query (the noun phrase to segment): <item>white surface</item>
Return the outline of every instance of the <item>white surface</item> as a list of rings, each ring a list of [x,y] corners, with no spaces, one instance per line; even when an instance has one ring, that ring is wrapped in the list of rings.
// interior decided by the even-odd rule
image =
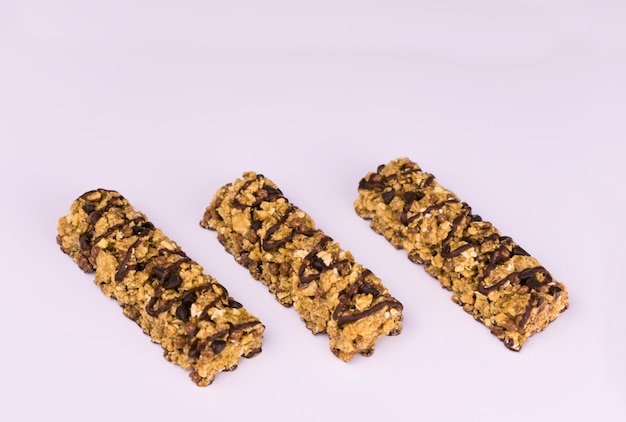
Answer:
[[[624,147],[626,139],[626,8],[621,1],[405,2],[247,2],[7,1],[0,1],[0,99],[2,262],[1,353],[2,420],[271,420],[563,420],[623,420],[626,415],[626,333],[624,311]],[[94,284],[55,244],[56,222],[77,196],[94,187],[116,188],[267,325],[263,353],[229,373],[220,373],[211,387],[197,388],[182,369],[163,360],[160,350]],[[352,207],[360,177],[399,155],[412,158],[535,256],[570,289],[570,309],[544,332],[533,337],[520,353],[513,353],[449,299],[450,294],[358,218]],[[284,309],[221,248],[213,234],[197,225],[214,191],[246,170],[260,171],[275,181],[291,201],[314,216],[318,226],[354,253],[357,260],[376,273],[406,308],[403,334],[379,340],[374,356],[343,363],[330,353],[326,336],[311,336],[292,309]]]

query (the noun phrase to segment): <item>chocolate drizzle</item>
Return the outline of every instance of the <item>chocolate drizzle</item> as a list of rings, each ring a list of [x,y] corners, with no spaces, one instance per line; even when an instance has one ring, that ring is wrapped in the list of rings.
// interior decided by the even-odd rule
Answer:
[[[425,196],[423,189],[431,184],[435,177],[429,174],[427,178],[423,181],[418,189],[404,192],[402,195],[404,206],[401,214],[400,215],[400,221],[403,225],[407,226],[416,220],[441,209],[448,204],[456,203],[459,201],[454,198],[449,198],[443,201],[428,206],[421,211],[410,214],[414,203],[421,201]],[[383,201],[386,205],[390,203],[391,199],[387,198],[383,198]],[[392,189],[395,195],[395,189]]]
[[[292,241],[295,235],[300,234],[300,235],[311,236],[315,234],[317,230],[305,230],[298,228],[290,227],[290,234],[281,239],[272,239],[273,234],[283,227],[289,227],[287,223],[290,216],[294,213],[296,209],[294,206],[290,206],[284,214],[279,220],[279,221],[272,226],[268,228],[262,240],[262,249],[265,251],[272,251],[276,250],[287,243]],[[257,226],[257,231],[260,225],[253,224],[253,228]],[[276,196],[275,198],[281,197],[283,196]]]
[[[519,320],[518,326],[520,329],[524,328],[530,319],[531,313],[534,308],[539,306],[542,300],[539,297],[535,292],[532,292],[525,310],[523,317]]]
[[[316,255],[323,250],[327,244],[331,242],[331,238],[327,236],[323,236],[321,239],[304,258],[298,270],[299,281],[301,287],[307,285],[311,282],[320,278],[322,273],[330,268],[319,258]]]
[[[339,295],[339,303],[332,313],[332,318],[340,325],[351,323],[357,321],[384,309],[395,308],[399,310],[403,309],[402,304],[393,298],[386,299],[378,302],[366,310],[359,312],[351,312],[348,305],[353,298],[358,294],[371,294],[374,299],[380,296],[381,292],[374,286],[366,282],[366,277],[371,274],[371,270],[364,270],[361,274],[357,282],[346,287]]]
[[[486,286],[484,277],[479,280],[477,289],[480,294],[487,295],[493,291],[497,290],[508,282],[516,282],[521,285],[527,286],[531,289],[537,291],[543,286],[547,285],[553,281],[550,275],[544,267],[538,266],[539,267],[529,268],[516,272],[511,273],[490,286]],[[542,274],[545,280],[543,281],[538,280],[537,275]]]
[[[128,274],[132,270],[136,269],[136,265],[130,265],[129,262],[137,247],[141,243],[142,239],[138,238],[131,246],[126,252],[124,257],[120,263],[117,271],[113,279],[118,282],[122,281]]]
[[[384,169],[385,165],[380,165],[377,172],[366,177],[360,180],[358,188],[363,190],[382,191],[392,184],[390,182],[394,181],[399,178],[411,177],[411,175],[421,173],[421,169],[413,163],[406,163],[400,170],[399,174],[391,174],[384,177],[380,172]],[[429,185],[433,182],[434,178],[433,174],[426,173],[427,177],[423,181],[420,188],[423,188]],[[387,201],[391,201],[392,198],[387,197]]]
[[[163,301],[159,304],[160,301],[165,289],[159,286],[156,289],[154,294],[149,301],[145,309],[149,316],[158,317],[158,315],[171,309],[176,304],[180,302],[181,306],[184,302],[186,307],[190,307],[192,303],[188,302],[191,297],[182,294],[171,299]],[[198,294],[210,289],[211,285],[205,284],[186,291],[197,295]]]
[[[451,245],[459,228],[466,227],[472,222],[482,221],[482,219],[478,220],[475,215],[471,213],[471,209],[468,204],[463,202],[461,205],[461,213],[454,219],[450,230],[447,236],[442,242],[441,255],[443,259],[451,259],[459,256],[467,250],[474,248],[478,249],[483,243],[501,238],[498,233],[493,233],[489,235],[475,239],[471,239],[466,237],[461,237],[459,240],[465,243],[455,249],[451,249]]]
[[[239,200],[240,195],[239,194],[244,191],[249,187],[253,180],[247,180],[238,191],[238,194],[235,198],[232,203],[233,208],[242,210],[248,208],[255,208],[259,206],[261,202],[266,201],[270,202],[284,197],[281,191],[276,187],[268,185],[264,185],[260,190],[256,192],[255,201],[251,204],[248,205],[243,203]],[[264,176],[259,173],[256,177],[257,180],[263,180]]]
[[[188,358],[196,358],[200,356],[203,351],[209,344],[213,344],[215,341],[219,341],[224,347],[213,349],[213,351],[217,350],[222,351],[226,344],[223,340],[217,340],[221,337],[225,337],[230,333],[231,329],[223,329],[209,336],[202,340],[195,338],[190,342],[190,347],[188,353]]]

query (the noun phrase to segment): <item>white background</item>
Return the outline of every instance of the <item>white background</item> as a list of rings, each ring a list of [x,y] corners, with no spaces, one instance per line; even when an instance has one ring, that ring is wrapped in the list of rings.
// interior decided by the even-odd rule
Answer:
[[[327,420],[622,420],[626,417],[625,230],[624,146],[626,139],[626,4],[620,1],[71,1],[0,1],[0,99],[2,263],[0,321],[0,419],[5,420]],[[77,196],[95,187],[116,188],[267,325],[263,352],[230,373],[220,373],[210,387],[197,388],[182,369],[163,360],[160,350],[93,283],[55,244],[56,223]],[[379,165],[399,156],[409,156],[541,261],[571,291],[570,309],[517,353],[509,351],[488,330],[450,301],[450,293],[368,227],[352,210],[359,179]],[[327,336],[312,336],[293,309],[284,308],[221,248],[214,234],[197,225],[215,190],[247,170],[259,171],[275,181],[290,200],[313,216],[317,224],[377,275],[406,308],[402,335],[380,339],[374,356],[343,363],[329,352]]]

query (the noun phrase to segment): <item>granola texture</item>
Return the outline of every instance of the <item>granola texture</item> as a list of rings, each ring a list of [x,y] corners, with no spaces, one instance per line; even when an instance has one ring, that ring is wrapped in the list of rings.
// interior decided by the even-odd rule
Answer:
[[[220,188],[207,208],[200,223],[202,227],[216,231],[218,240],[239,264],[247,268],[252,276],[266,285],[279,303],[287,307],[293,306],[305,324],[314,333],[328,333],[331,352],[344,361],[348,361],[358,354],[368,356],[373,353],[376,341],[380,336],[400,334],[402,326],[402,304],[391,295],[378,277],[355,261],[351,253],[342,249],[338,243],[318,229],[310,216],[290,202],[272,181],[260,174],[246,171],[241,178]]]
[[[151,223],[143,213],[136,211],[122,195],[112,190],[98,189],[84,194],[72,203],[69,214],[59,219],[57,241],[62,251],[69,255],[84,272],[95,272],[95,282],[107,296],[115,299],[123,309],[123,314],[137,323],[152,340],[162,346],[165,359],[189,370],[191,379],[199,386],[210,385],[218,372],[235,370],[242,357],[252,357],[260,352],[264,325],[230,296],[225,288],[209,275],[203,273],[203,268],[184,253],[179,246]]]
[[[452,292],[452,300],[483,324],[511,350],[519,351],[530,336],[542,330],[568,307],[568,294],[565,286],[554,279],[544,267],[508,236],[503,236],[492,224],[473,214],[469,205],[439,184],[432,174],[422,171],[418,165],[407,158],[399,158],[378,167],[377,171],[368,173],[359,183],[357,200],[353,203],[359,216],[369,221],[372,229],[383,236],[396,248],[406,250],[411,261],[423,265],[427,273],[438,279],[442,286]]]

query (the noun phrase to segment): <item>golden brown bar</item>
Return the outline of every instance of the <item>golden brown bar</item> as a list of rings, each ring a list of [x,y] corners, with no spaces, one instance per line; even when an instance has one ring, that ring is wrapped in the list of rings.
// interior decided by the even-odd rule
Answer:
[[[207,208],[201,223],[203,227],[217,231],[218,239],[237,262],[247,268],[253,277],[267,285],[277,300],[285,306],[293,306],[312,333],[328,333],[331,351],[346,362],[358,353],[368,357],[373,353],[376,341],[380,336],[397,334],[401,331],[402,305],[391,296],[379,278],[355,261],[350,252],[342,250],[338,243],[318,229],[310,216],[287,200],[273,182],[262,175],[247,171],[241,178],[220,188]]]
[[[71,204],[70,213],[59,220],[57,241],[62,249],[86,272],[95,272],[95,281],[106,295],[117,300],[126,316],[135,321],[152,340],[162,346],[165,359],[191,370],[190,376],[197,385],[204,386],[210,384],[218,372],[234,370],[242,357],[252,357],[260,352],[264,326],[228,294],[227,290],[209,275],[203,273],[202,267],[186,255],[176,243],[168,238],[148,220],[144,214],[135,210],[125,198],[115,191],[99,189],[84,194]]]
[[[358,215],[371,221],[372,229],[386,238],[394,247],[406,250],[411,261],[424,265],[427,272],[438,279],[443,287],[452,291],[452,299],[486,326],[511,350],[518,351],[531,335],[542,330],[568,307],[568,295],[565,286],[554,279],[546,269],[508,236],[503,236],[492,224],[473,214],[469,205],[461,201],[456,195],[439,184],[432,174],[422,171],[418,165],[407,158],[400,158],[378,167],[376,172],[368,173],[359,183],[359,195],[354,205]]]

